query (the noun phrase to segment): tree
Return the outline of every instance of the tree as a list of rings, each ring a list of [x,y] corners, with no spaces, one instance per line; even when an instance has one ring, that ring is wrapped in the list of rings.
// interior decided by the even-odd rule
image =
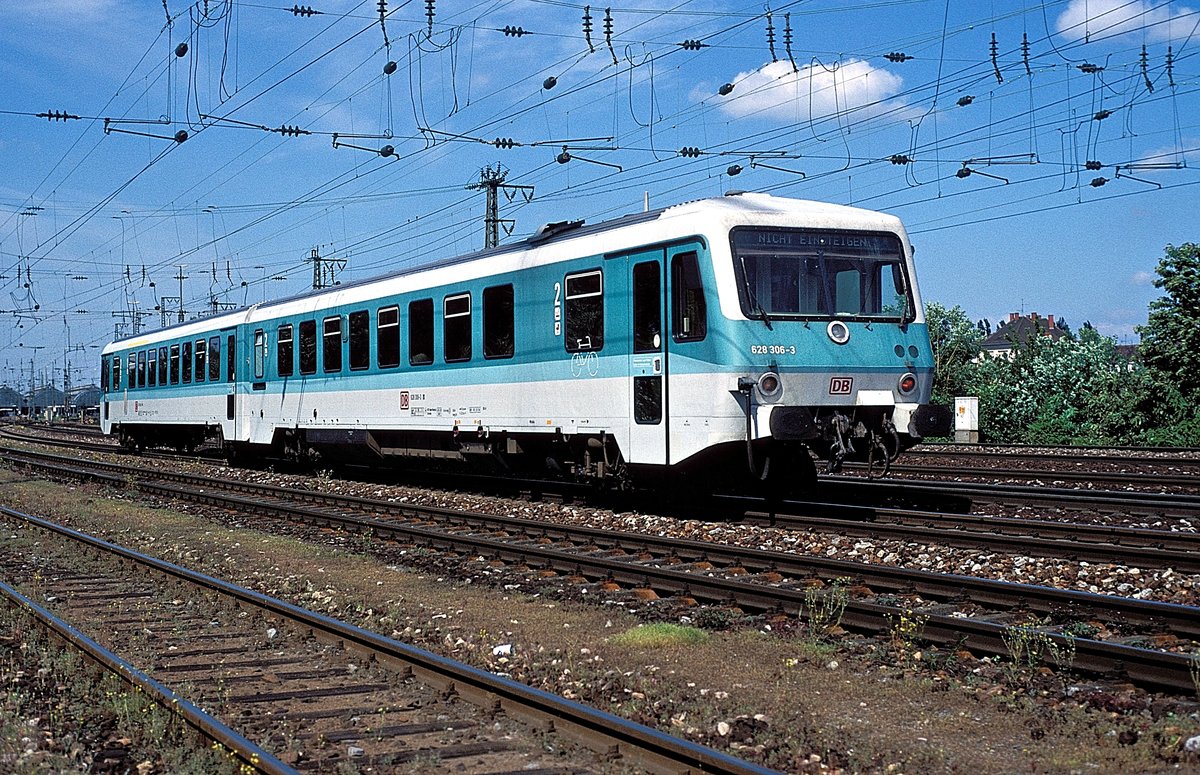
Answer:
[[[970,381],[971,361],[978,355],[984,334],[967,316],[964,310],[959,306],[948,309],[936,302],[930,302],[925,305],[926,322],[928,327],[935,367],[933,398],[935,403],[952,404],[955,396],[967,395],[966,388]]]
[[[1155,287],[1163,290],[1165,295],[1151,302],[1147,325],[1136,328],[1141,338],[1140,351],[1143,363],[1170,379],[1185,396],[1200,391],[1200,244],[1186,243],[1179,246],[1168,245],[1156,270],[1158,277],[1154,282]]]

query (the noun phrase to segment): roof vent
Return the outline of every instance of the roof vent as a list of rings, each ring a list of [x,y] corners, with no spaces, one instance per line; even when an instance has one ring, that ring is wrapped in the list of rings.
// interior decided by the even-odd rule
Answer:
[[[732,189],[726,192],[725,192],[724,196],[728,197],[739,196],[747,193],[746,191],[738,189]]]
[[[580,220],[553,222],[547,223],[541,226],[536,233],[529,238],[529,242],[535,244],[547,241],[567,232],[571,231],[580,227],[584,224],[584,220]]]

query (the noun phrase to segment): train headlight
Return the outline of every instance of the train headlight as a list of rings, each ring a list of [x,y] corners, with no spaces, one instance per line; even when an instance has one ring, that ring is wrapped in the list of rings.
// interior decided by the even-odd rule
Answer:
[[[760,395],[763,399],[770,400],[778,399],[782,393],[782,384],[778,374],[771,372],[766,372],[760,376],[757,382],[757,387]]]
[[[913,392],[917,386],[917,379],[915,375],[911,373],[906,373],[898,380],[898,388],[901,394],[907,395]]]
[[[843,322],[839,320],[832,320],[827,326],[827,335],[833,342],[839,345],[844,345],[850,340],[850,331],[847,325]]]

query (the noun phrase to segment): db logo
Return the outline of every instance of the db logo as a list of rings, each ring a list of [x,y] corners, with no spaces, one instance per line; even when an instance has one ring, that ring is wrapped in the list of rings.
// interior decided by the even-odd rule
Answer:
[[[853,378],[849,377],[833,377],[830,379],[829,392],[830,395],[850,395],[852,391]]]
[[[401,391],[399,399],[399,407],[401,411],[407,411],[410,407],[410,397],[408,391]]]

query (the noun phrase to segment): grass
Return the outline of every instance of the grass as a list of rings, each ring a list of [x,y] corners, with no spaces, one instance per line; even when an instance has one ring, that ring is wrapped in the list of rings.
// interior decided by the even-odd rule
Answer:
[[[613,645],[630,648],[653,649],[702,645],[708,642],[711,636],[702,629],[668,623],[654,623],[636,627],[616,635],[609,639]]]

